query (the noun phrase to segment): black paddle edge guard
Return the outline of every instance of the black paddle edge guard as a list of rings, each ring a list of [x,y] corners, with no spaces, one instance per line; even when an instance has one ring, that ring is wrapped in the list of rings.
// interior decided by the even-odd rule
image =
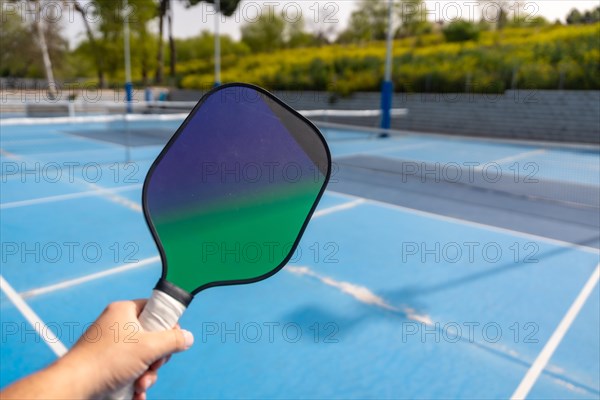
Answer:
[[[162,278],[161,278],[156,285],[154,289],[165,293],[181,303],[186,307],[190,304],[194,296],[186,291],[173,284]]]

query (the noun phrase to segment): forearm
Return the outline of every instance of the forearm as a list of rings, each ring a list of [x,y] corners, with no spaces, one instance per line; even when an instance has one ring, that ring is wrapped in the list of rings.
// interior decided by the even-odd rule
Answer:
[[[94,398],[96,391],[90,384],[91,380],[89,376],[86,376],[88,369],[85,364],[78,364],[69,357],[65,356],[44,369],[18,381],[4,389],[0,394],[1,399],[30,399],[34,400],[41,399],[85,399]]]

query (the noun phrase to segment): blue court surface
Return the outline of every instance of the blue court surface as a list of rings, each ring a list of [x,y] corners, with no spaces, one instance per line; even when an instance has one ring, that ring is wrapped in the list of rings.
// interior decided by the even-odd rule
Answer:
[[[331,128],[324,130],[336,164],[331,183],[290,264],[270,279],[250,285],[215,288],[199,293],[179,323],[195,334],[196,344],[163,367],[149,398],[373,398],[509,398],[596,399],[600,397],[600,306],[597,196],[600,185],[599,150],[408,133],[388,138]],[[160,259],[141,212],[141,190],[145,174],[162,145],[141,143],[127,148],[117,141],[101,140],[116,128],[174,132],[180,121],[147,123],[130,122],[125,128],[103,122],[32,125],[1,125],[2,339],[0,382],[2,387],[50,363],[75,341],[110,301],[147,297],[160,274]],[[494,179],[472,187],[442,175],[443,186],[419,183],[424,174],[405,170],[417,191],[384,191],[399,176],[389,172],[399,160],[438,172],[471,164],[475,174],[492,165],[516,184],[529,177],[541,187],[489,186]],[[438,210],[433,203],[455,197]],[[479,202],[463,210],[474,197]],[[359,167],[368,158],[370,168]]]

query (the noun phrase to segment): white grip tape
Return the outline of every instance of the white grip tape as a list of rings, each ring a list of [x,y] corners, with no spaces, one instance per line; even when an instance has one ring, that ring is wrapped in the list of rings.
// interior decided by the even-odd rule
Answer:
[[[153,290],[151,298],[148,301],[141,313],[139,317],[140,322],[145,331],[163,331],[173,328],[185,310],[186,308],[183,304],[161,291]]]
[[[153,290],[152,294],[138,318],[144,330],[154,332],[167,330],[173,328],[187,307],[164,292],[157,290]],[[134,386],[131,384],[111,394],[107,399],[114,400],[132,400],[134,393]]]

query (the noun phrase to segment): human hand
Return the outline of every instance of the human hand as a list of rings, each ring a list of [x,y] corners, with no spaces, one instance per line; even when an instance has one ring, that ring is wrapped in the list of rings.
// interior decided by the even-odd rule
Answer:
[[[158,369],[168,360],[171,354],[186,350],[194,343],[192,333],[181,329],[177,326],[170,330],[157,332],[144,332],[138,318],[147,300],[112,302],[82,336],[69,352],[50,366],[11,385],[0,393],[2,399],[64,399],[103,398],[121,388],[134,383],[135,389],[134,400],[142,400],[146,399],[146,390],[156,382]]]
[[[159,332],[145,332],[140,324],[138,318],[147,300],[135,300],[118,302],[110,304],[63,359],[64,363],[80,368],[83,363],[90,363],[96,367],[95,372],[96,376],[89,390],[93,396],[105,396],[124,386],[130,385],[135,382],[135,400],[144,400],[146,390],[156,382],[158,368],[166,362],[172,353],[188,349],[193,343],[193,337],[191,333],[181,329],[177,326],[170,330]]]

